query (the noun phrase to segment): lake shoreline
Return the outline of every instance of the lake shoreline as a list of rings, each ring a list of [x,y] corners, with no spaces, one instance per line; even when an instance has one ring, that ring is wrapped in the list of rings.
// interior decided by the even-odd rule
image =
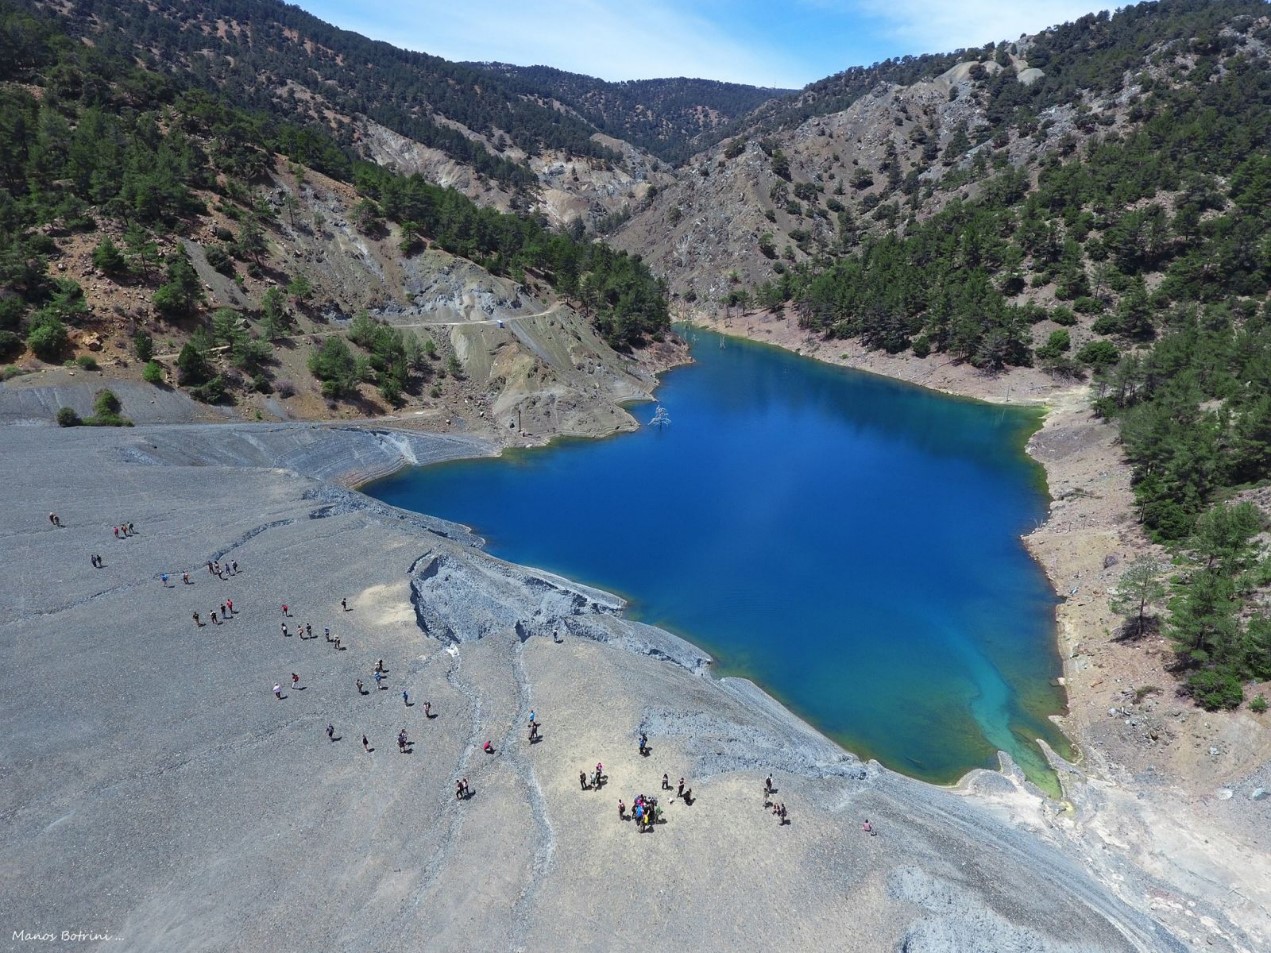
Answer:
[[[859,762],[746,682],[703,677],[710,663],[689,644],[622,617],[620,601],[559,577],[496,560],[461,526],[388,506],[336,484],[341,475],[488,452],[477,440],[346,427],[262,424],[114,429],[1,427],[0,477],[20,501],[8,529],[23,572],[0,576],[0,646],[19,663],[0,670],[0,704],[8,725],[0,751],[20,781],[5,792],[6,856],[22,877],[0,878],[0,903],[19,928],[39,933],[69,922],[123,938],[130,949],[251,950],[264,947],[405,950],[422,934],[442,948],[632,948],[676,942],[714,953],[752,942],[773,950],[973,949],[988,930],[1004,950],[1125,952],[1173,949],[1173,930],[1087,873],[1072,846],[998,811],[1003,798],[1028,796],[1000,774],[981,771],[972,798]],[[667,823],[648,839],[614,817],[615,798],[656,792],[665,771],[673,791],[660,790]],[[650,921],[648,892],[630,890],[632,869],[659,870],[667,898]],[[773,780],[793,822],[779,825],[760,799],[765,775]],[[600,795],[578,787],[578,772],[603,759],[608,784]],[[295,632],[307,620],[344,638],[344,648]],[[420,754],[394,751],[390,740],[404,724]],[[525,720],[537,708],[543,743],[525,742]],[[111,518],[135,521],[136,535],[111,535]],[[369,681],[378,658],[388,671],[387,691]],[[58,858],[93,857],[91,877]],[[239,570],[217,576],[204,562],[234,560]],[[207,611],[230,596],[233,613],[213,621]],[[455,779],[467,777],[475,796],[455,798]],[[692,799],[674,797],[677,776],[688,778]],[[650,758],[635,751],[642,730],[654,748]]]
[[[1258,793],[1271,777],[1271,731],[1250,712],[1207,713],[1176,697],[1164,667],[1169,648],[1162,636],[1137,644],[1117,643],[1111,637],[1119,621],[1106,602],[1125,565],[1142,553],[1163,553],[1144,538],[1134,517],[1130,471],[1120,451],[1115,428],[1095,418],[1089,408],[1090,385],[1058,381],[1031,367],[994,375],[940,356],[923,359],[868,350],[855,341],[823,340],[799,327],[792,311],[728,317],[701,313],[681,315],[686,323],[786,349],[815,360],[896,379],[966,399],[1044,407],[1045,417],[1026,450],[1044,468],[1051,501],[1046,521],[1022,540],[1061,600],[1056,609],[1057,635],[1068,699],[1068,712],[1056,720],[1080,752],[1074,764],[1051,756],[1063,786],[1067,808],[1060,826],[1087,851],[1093,865],[1105,863],[1109,850],[1123,851],[1164,881],[1196,885],[1215,877],[1248,901],[1248,923],[1268,922],[1271,840]],[[1005,809],[1027,813],[1030,807],[1014,801]],[[1176,823],[1180,807],[1189,814],[1188,824]]]
[[[785,748],[790,736],[825,745],[826,755],[807,754],[784,762],[794,772],[786,776],[790,803],[801,813],[795,830],[820,831],[806,847],[820,852],[827,839],[852,851],[848,866],[853,869],[861,864],[859,837],[860,810],[886,823],[887,888],[879,881],[873,894],[858,895],[867,906],[855,906],[856,914],[876,918],[881,891],[922,907],[924,892],[912,893],[898,864],[905,864],[910,836],[903,831],[920,815],[929,819],[921,828],[932,831],[954,825],[943,848],[921,860],[921,866],[939,863],[938,857],[999,843],[1007,836],[1024,855],[1046,856],[1055,881],[1064,885],[1087,884],[1086,870],[1108,891],[1104,899],[1094,897],[1087,886],[1080,886],[1080,897],[1106,915],[1112,898],[1165,924],[1175,936],[1196,939],[1220,937],[1217,949],[1240,951],[1254,948],[1241,937],[1262,938],[1260,912],[1265,909],[1267,851],[1256,853],[1258,831],[1250,812],[1267,804],[1249,799],[1238,785],[1239,796],[1223,801],[1201,791],[1180,796],[1175,785],[1145,782],[1141,773],[1126,769],[1111,746],[1084,748],[1084,760],[1074,768],[1057,761],[1070,800],[1060,804],[1031,789],[1010,763],[1000,772],[975,770],[952,789],[915,782],[872,765],[864,766],[866,785],[857,793],[855,779],[819,777],[823,767],[835,763],[851,771],[852,758],[748,682],[699,677],[709,663],[704,658],[695,675],[692,666],[662,664],[670,656],[664,645],[638,641],[627,645],[599,646],[605,652],[577,662],[582,668],[557,671],[554,662],[542,669],[542,678],[530,681],[541,711],[554,691],[600,670],[612,672],[610,705],[579,710],[589,715],[579,720],[566,715],[577,699],[558,697],[556,730],[593,731],[591,719],[612,718],[614,706],[672,736],[680,724],[693,727],[680,739],[668,738],[665,751],[677,752],[686,773],[705,765],[704,789],[711,794],[704,804],[718,802],[728,810],[704,826],[702,848],[714,857],[721,835],[735,836],[739,823],[749,838],[755,825],[749,817],[750,788],[764,776],[764,761],[754,759],[754,738],[770,738],[769,758],[788,758]],[[57,469],[56,460],[79,460],[65,471],[82,483],[90,456],[57,449],[66,445],[100,448],[83,453],[110,453],[101,459],[103,468],[79,492],[101,494],[101,484],[121,480],[130,489],[128,518],[136,518],[144,533],[155,521],[169,521],[178,514],[167,501],[172,492],[186,493],[188,487],[219,485],[236,500],[245,485],[261,487],[260,506],[230,506],[216,519],[201,514],[217,501],[214,491],[199,491],[179,514],[182,522],[194,515],[200,526],[192,543],[194,551],[250,551],[265,547],[249,559],[268,575],[298,572],[310,597],[318,600],[350,585],[345,578],[350,570],[367,577],[366,597],[384,606],[383,632],[396,634],[376,652],[387,655],[401,638],[418,644],[421,633],[408,586],[398,581],[403,565],[392,557],[408,555],[419,569],[420,540],[431,539],[433,546],[471,554],[471,559],[486,565],[497,563],[473,547],[480,543],[462,527],[388,507],[341,487],[362,474],[380,474],[431,460],[498,453],[499,444],[469,436],[437,435],[412,431],[407,422],[371,421],[301,424],[219,424],[141,428],[131,431],[59,431],[49,428],[0,428],[27,466],[9,480],[25,500],[47,501],[50,487],[37,491],[29,479],[33,468]],[[56,606],[17,624],[39,626],[39,619],[56,612],[79,613],[73,623],[59,625],[59,633],[92,627],[100,631],[93,643],[108,646],[117,638],[131,639],[150,628],[170,639],[161,618],[154,618],[146,598],[137,603],[130,594],[142,587],[158,587],[153,577],[145,574],[112,587],[66,609]],[[43,549],[62,538],[55,535],[45,542],[40,510],[57,507],[65,517],[85,503],[65,501],[25,508],[19,515],[19,549],[37,579],[55,579],[48,567],[58,565]],[[802,881],[803,869],[782,867],[780,850],[755,872],[771,871],[754,885],[733,874],[723,882],[723,890],[735,890],[738,901],[780,883]],[[480,674],[489,692],[473,714],[502,712],[506,693],[532,690],[508,675]],[[252,771],[242,761],[254,748],[207,752],[200,757],[224,765],[226,777],[251,790]],[[325,537],[333,526],[347,526],[351,535],[328,556],[328,546],[316,547],[300,566],[295,559],[295,543],[270,542],[277,534],[292,534],[300,546]],[[73,908],[56,873],[37,865],[46,885],[27,891],[27,897],[47,897],[60,917]],[[574,809],[563,791],[547,790],[546,817],[557,817],[554,838],[571,835]],[[47,751],[35,732],[16,733],[23,756],[42,764],[59,764],[60,753]],[[1121,918],[1120,936],[1139,935],[1130,948],[1137,950],[1176,949],[1163,936],[1152,942],[1132,923]],[[553,650],[550,638],[510,639],[533,665]],[[233,594],[245,605],[270,602],[274,591],[247,577],[248,587]],[[49,672],[47,680],[36,679],[25,667],[15,666],[10,675],[14,687],[34,680],[57,686],[69,684],[65,671]],[[507,654],[507,631],[459,650]],[[1051,425],[1055,438],[1044,445],[1053,456],[1080,451],[1081,440],[1069,440]],[[566,896],[580,887],[557,863],[551,895]],[[1071,667],[1070,679],[1084,673],[1115,679],[1097,660],[1082,668],[1080,658]],[[118,509],[118,498],[109,491],[92,518],[107,521]],[[190,721],[190,725],[218,725],[238,719],[234,709]],[[446,662],[447,650],[428,645],[429,660],[420,671],[421,675]],[[1099,729],[1100,696],[1091,694],[1091,707],[1084,715],[1095,732]],[[1090,500],[1077,492],[1069,500],[1071,523],[1083,524],[1078,508]],[[891,914],[876,936],[900,937],[904,932]],[[158,542],[187,552],[191,541],[163,535]],[[486,586],[495,592],[508,577],[500,568],[487,578]],[[520,653],[500,661],[512,676],[521,671]],[[584,651],[595,642],[587,638],[567,641],[570,652]],[[346,810],[354,810],[358,799],[381,797],[372,787],[359,794]],[[789,902],[794,915],[807,911],[807,897]],[[464,837],[477,854],[484,848],[478,834]],[[968,916],[957,928],[982,929],[982,923]],[[1180,803],[1189,808],[1188,824],[1176,823]],[[187,875],[200,896],[206,893],[199,875]],[[600,747],[607,750],[627,736],[619,732]],[[31,829],[37,833],[57,817],[40,818]],[[1053,935],[1058,937],[1076,921],[1069,915]],[[320,846],[333,842],[325,826],[316,842]],[[854,927],[834,924],[835,936],[844,937]],[[314,909],[314,930],[330,921]],[[650,696],[645,681],[668,683]],[[729,745],[743,746],[721,762],[716,752],[732,750]],[[482,911],[500,909],[482,893]],[[65,698],[71,689],[52,689],[49,698]],[[755,936],[765,936],[770,924],[754,924]],[[481,770],[475,762],[459,761],[461,770]],[[520,794],[505,806],[514,812],[523,801]],[[740,801],[733,795],[734,777],[741,779]],[[361,894],[374,905],[380,888]],[[882,790],[901,797],[900,801],[880,800]],[[772,949],[786,949],[775,935],[768,938]],[[372,638],[374,630],[356,636],[356,645]],[[453,675],[447,675],[442,686],[453,693]],[[455,705],[469,704],[461,692],[451,699]],[[277,603],[266,627],[276,629]],[[1080,419],[1079,402],[1069,409],[1073,419]],[[615,856],[630,864],[625,845]],[[141,907],[138,912],[143,921],[155,911]],[[95,809],[91,798],[78,809],[83,812]],[[237,843],[228,848],[240,853],[251,846]],[[156,644],[154,658],[164,658],[165,648]],[[961,815],[965,812],[980,819],[969,825]],[[190,738],[188,744],[203,748],[203,738]],[[883,860],[868,850],[867,864]],[[415,800],[414,784],[402,793]],[[1084,717],[1074,705],[1069,719]],[[629,770],[624,758],[616,762],[624,773]],[[291,826],[285,811],[276,820]],[[53,806],[65,798],[54,790]],[[333,452],[334,442],[346,444],[343,450]],[[10,606],[29,605],[13,597]],[[221,863],[219,856],[196,858]],[[994,818],[991,829],[984,827],[985,818]],[[308,880],[297,881],[293,889],[300,890]],[[761,822],[755,831],[768,829],[769,822]],[[48,855],[46,846],[31,857]],[[474,723],[468,734],[484,730]],[[1031,924],[1035,909],[1023,916]],[[181,631],[190,626],[187,611]],[[278,519],[269,515],[283,505]],[[552,839],[539,849],[551,851]],[[32,706],[44,695],[31,695]],[[276,637],[267,646],[282,645]],[[868,941],[861,949],[876,949]],[[534,771],[523,764],[517,771]],[[24,719],[35,717],[23,709]],[[347,773],[339,781],[348,784]]]

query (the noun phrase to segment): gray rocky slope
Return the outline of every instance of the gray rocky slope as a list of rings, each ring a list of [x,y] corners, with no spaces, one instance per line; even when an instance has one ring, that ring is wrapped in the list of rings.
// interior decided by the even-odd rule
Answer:
[[[1145,951],[1185,949],[1147,916],[1126,906],[1058,846],[1003,820],[975,798],[911,781],[844,753],[747,683],[709,676],[710,660],[684,641],[624,619],[620,600],[564,579],[488,557],[464,528],[387,507],[332,481],[382,473],[402,463],[489,452],[474,440],[295,425],[97,429],[10,427],[0,430],[0,479],[8,502],[0,580],[0,764],[0,949],[29,949],[27,937],[78,930],[112,937],[82,945],[115,951],[276,950],[684,950]],[[616,800],[660,794],[667,822],[645,836],[617,816]],[[793,822],[782,827],[763,806],[762,779],[770,772]],[[601,791],[581,789],[577,775],[603,761],[607,782]],[[204,619],[228,597],[235,605],[229,621],[195,628],[192,612]],[[663,772],[693,789],[692,804],[659,790]],[[238,561],[240,573],[222,579],[207,571],[208,560]],[[523,728],[532,710],[543,724],[543,741],[530,745]],[[132,520],[138,534],[116,540],[111,526]],[[407,756],[393,742],[402,727],[415,743]],[[454,781],[465,776],[474,794],[458,801]],[[371,674],[381,658],[389,674],[379,690]],[[649,732],[651,755],[636,753],[639,731]],[[294,635],[307,621],[315,638]]]

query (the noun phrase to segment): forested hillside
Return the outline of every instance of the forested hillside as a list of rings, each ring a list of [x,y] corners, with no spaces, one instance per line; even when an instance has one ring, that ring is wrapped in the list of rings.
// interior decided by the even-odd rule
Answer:
[[[525,67],[499,63],[476,63],[471,65],[506,77],[530,94],[551,98],[568,106],[601,131],[641,147],[669,163],[678,164],[719,140],[727,126],[772,99],[790,95],[793,91],[706,80],[682,78],[609,82],[544,66]]]
[[[229,99],[232,86],[208,92],[173,76],[137,66],[131,56],[106,44],[84,45],[63,31],[64,20],[45,19],[2,2],[0,11],[0,180],[0,360],[9,362],[27,355],[52,364],[75,356],[90,370],[97,364],[82,342],[111,333],[120,322],[134,328],[133,342],[147,379],[161,385],[170,372],[201,401],[233,401],[236,394],[273,391],[280,349],[292,349],[296,321],[322,313],[318,273],[294,267],[301,244],[327,234],[328,222],[300,208],[308,170],[318,170],[347,189],[352,235],[380,241],[392,230],[405,260],[435,248],[577,302],[612,346],[627,349],[668,328],[662,289],[637,258],[551,232],[540,221],[479,209],[460,194],[368,164],[316,127],[283,122]],[[354,397],[361,382],[373,382],[390,405],[443,371],[429,342],[362,318],[347,337],[329,333],[308,367],[331,399]],[[150,305],[103,314],[88,305],[82,284],[65,273],[67,255],[86,244],[92,247],[93,276],[120,290],[117,299]],[[211,309],[201,263],[221,277],[227,294],[248,303],[244,307]],[[156,362],[155,334],[184,341],[173,369]],[[188,236],[206,234],[213,240],[193,243]]]
[[[984,174],[975,200],[953,202],[932,217],[865,241],[860,251],[836,265],[793,272],[760,294],[793,299],[806,326],[834,335],[857,335],[887,350],[943,351],[989,368],[1036,360],[1057,375],[1094,374],[1100,396],[1095,409],[1119,423],[1144,528],[1156,539],[1179,545],[1189,558],[1176,582],[1168,630],[1193,691],[1207,705],[1238,703],[1240,679],[1271,677],[1271,624],[1255,607],[1271,577],[1254,544],[1265,520],[1253,504],[1225,502],[1233,491],[1271,479],[1271,72],[1268,58],[1271,30],[1265,3],[1176,3],[1132,8],[1110,19],[1093,18],[1049,32],[1028,50],[1029,64],[1045,67],[1048,76],[1033,87],[1005,84],[1015,102],[989,110],[990,122],[977,139],[1036,120],[1034,103],[1119,93],[1129,104],[1127,129],[1101,135],[1098,116],[1030,170],[1009,165]],[[1088,319],[1089,339],[1076,349],[1069,328]],[[1034,343],[1028,329],[1040,321],[1059,326]]]
[[[521,159],[548,148],[604,160],[617,160],[617,155],[591,141],[594,130],[582,120],[526,97],[491,75],[426,54],[409,52],[329,25],[295,6],[271,0],[162,0],[158,2],[73,0],[65,20],[69,32],[89,37],[110,54],[141,55],[149,68],[225,95],[230,102],[293,122],[307,118],[324,127],[346,148],[353,143],[349,118],[361,113],[416,141],[439,150],[509,186],[527,188],[538,182]]]

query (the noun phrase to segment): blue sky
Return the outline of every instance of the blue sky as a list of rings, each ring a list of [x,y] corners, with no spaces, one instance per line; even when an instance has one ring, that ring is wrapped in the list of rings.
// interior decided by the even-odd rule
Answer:
[[[299,0],[299,6],[335,25],[404,47],[456,60],[502,61],[522,65],[546,65],[612,80],[687,76],[763,85],[796,88],[854,65],[866,65],[892,56],[947,51],[1016,37],[1108,7],[1095,0],[774,0],[410,0],[390,6],[358,0]]]

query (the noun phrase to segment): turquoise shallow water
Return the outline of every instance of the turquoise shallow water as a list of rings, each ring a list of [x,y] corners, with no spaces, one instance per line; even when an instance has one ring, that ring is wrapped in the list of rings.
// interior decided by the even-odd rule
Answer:
[[[561,441],[551,447],[403,472],[366,490],[386,502],[468,524],[487,539],[491,553],[614,591],[630,599],[632,616],[679,633],[714,654],[717,674],[747,675],[847,749],[915,777],[949,783],[976,766],[996,767],[996,750],[1006,750],[1038,780],[1048,773],[1034,738],[1068,747],[1046,716],[1063,711],[1063,693],[1051,683],[1061,670],[1053,630],[1054,595],[1018,539],[1045,517],[1046,501],[1040,471],[1022,451],[1039,418],[1035,412],[958,400],[877,377],[838,369],[760,345],[689,330],[696,364],[667,373],[657,394],[673,423],[602,441]],[[655,413],[649,404],[634,410],[643,423]]]

